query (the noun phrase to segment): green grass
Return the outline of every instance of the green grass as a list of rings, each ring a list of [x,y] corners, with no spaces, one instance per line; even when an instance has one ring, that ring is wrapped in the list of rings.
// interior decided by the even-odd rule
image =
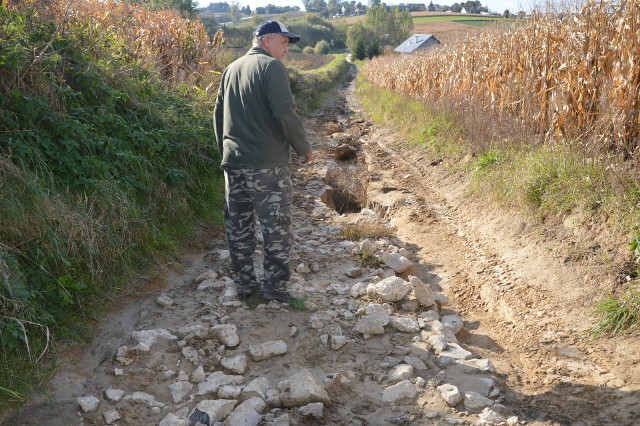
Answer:
[[[350,65],[345,59],[346,54],[334,54],[334,59],[324,66],[316,69],[299,71],[301,70],[290,69],[291,88],[295,98],[297,107],[301,114],[305,114],[320,107],[325,96],[340,82],[341,82],[349,69]]]
[[[599,337],[606,334],[612,334],[628,333],[637,329],[640,322],[640,291],[637,289],[629,288],[623,295],[619,296],[609,295],[602,301],[597,304],[593,312],[598,323],[586,331],[593,337]]]
[[[408,143],[420,147],[434,160],[438,160],[444,157],[454,157],[461,154],[467,150],[466,144],[461,139],[460,129],[456,124],[452,115],[429,108],[420,102],[405,96],[382,90],[359,77],[356,81],[356,91],[363,103],[365,110],[373,117],[375,121],[398,131]]]

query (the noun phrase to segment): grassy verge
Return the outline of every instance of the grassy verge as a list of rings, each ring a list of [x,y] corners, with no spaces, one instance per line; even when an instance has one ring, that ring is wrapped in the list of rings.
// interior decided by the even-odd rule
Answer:
[[[461,120],[447,113],[436,111],[411,98],[383,90],[359,78],[357,82],[357,92],[367,112],[378,122],[394,129],[409,143],[420,146],[432,161],[442,161],[464,170],[470,175],[472,194],[508,208],[527,213],[536,221],[559,221],[571,214],[576,214],[588,221],[606,223],[613,231],[628,230],[636,237],[630,248],[636,251],[636,265],[640,256],[640,233],[640,183],[628,165],[617,163],[607,157],[599,158],[590,157],[574,149],[569,145],[536,145],[498,140],[475,144],[462,138],[469,133],[468,126],[484,127],[483,123],[470,121],[468,116]],[[633,285],[622,294],[610,294],[597,304],[594,313],[597,323],[591,334],[615,333],[634,329],[640,321],[639,309],[640,291]],[[634,284],[638,274],[632,271],[628,275]],[[463,158],[471,159],[471,161],[458,161]]]
[[[222,179],[218,169],[210,112],[213,100],[205,91],[179,81],[168,83],[154,67],[128,55],[125,43],[110,26],[106,33],[95,33],[97,26],[66,22],[64,30],[45,8],[6,9],[3,5],[0,9],[0,119],[0,265],[0,408],[26,401],[31,387],[47,379],[55,363],[54,345],[61,340],[81,341],[90,337],[91,329],[114,297],[130,289],[135,277],[153,267],[153,261],[178,250],[194,233],[194,224],[222,225]]]
[[[324,96],[332,90],[337,84],[343,80],[351,65],[345,59],[345,54],[336,54],[331,62],[322,67],[310,70],[302,70],[290,69],[291,88],[297,103],[298,108],[303,115],[320,107]]]

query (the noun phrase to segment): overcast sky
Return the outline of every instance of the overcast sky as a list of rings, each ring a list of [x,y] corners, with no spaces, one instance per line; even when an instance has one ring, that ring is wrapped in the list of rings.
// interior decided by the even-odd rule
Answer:
[[[537,3],[536,0],[480,0],[482,5],[488,7],[490,11],[502,13],[508,8],[512,13],[521,10],[528,11]],[[256,7],[265,6],[268,4],[279,6],[298,6],[304,10],[301,0],[240,0],[239,3],[241,7],[248,5],[254,11]],[[427,6],[431,0],[427,1],[411,0],[389,0],[382,2],[388,5],[393,5],[401,3],[423,3]],[[447,0],[433,0],[434,4],[451,5],[457,2],[459,3],[464,0],[455,1]],[[198,0],[199,6],[204,7],[211,3],[220,2],[225,0]],[[357,0],[364,4],[368,4],[368,0]]]

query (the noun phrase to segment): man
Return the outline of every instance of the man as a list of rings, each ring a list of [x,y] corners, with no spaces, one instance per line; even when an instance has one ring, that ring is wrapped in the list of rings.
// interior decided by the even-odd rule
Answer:
[[[218,148],[221,153],[225,179],[225,229],[230,249],[232,265],[236,275],[235,283],[240,297],[247,298],[259,292],[266,299],[287,302],[291,300],[287,285],[290,275],[290,266],[293,235],[290,210],[292,197],[292,189],[289,166],[292,147],[302,159],[302,163],[309,163],[312,158],[311,146],[300,120],[295,111],[288,75],[283,60],[288,50],[288,44],[299,41],[299,36],[288,32],[285,26],[277,21],[264,21],[258,25],[253,37],[253,46],[246,54],[229,65],[223,73],[214,110],[214,124]],[[255,273],[252,259],[257,243],[255,233],[255,219],[257,215],[264,242],[264,276],[260,286]]]

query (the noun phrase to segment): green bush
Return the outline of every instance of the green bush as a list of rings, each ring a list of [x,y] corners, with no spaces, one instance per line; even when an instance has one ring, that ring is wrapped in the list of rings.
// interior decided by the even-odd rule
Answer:
[[[330,46],[329,43],[324,40],[322,40],[317,43],[316,44],[313,50],[314,54],[328,54],[330,50]]]
[[[303,50],[303,53],[306,54],[313,54],[315,53],[315,49],[313,47],[309,46],[305,46]]]

